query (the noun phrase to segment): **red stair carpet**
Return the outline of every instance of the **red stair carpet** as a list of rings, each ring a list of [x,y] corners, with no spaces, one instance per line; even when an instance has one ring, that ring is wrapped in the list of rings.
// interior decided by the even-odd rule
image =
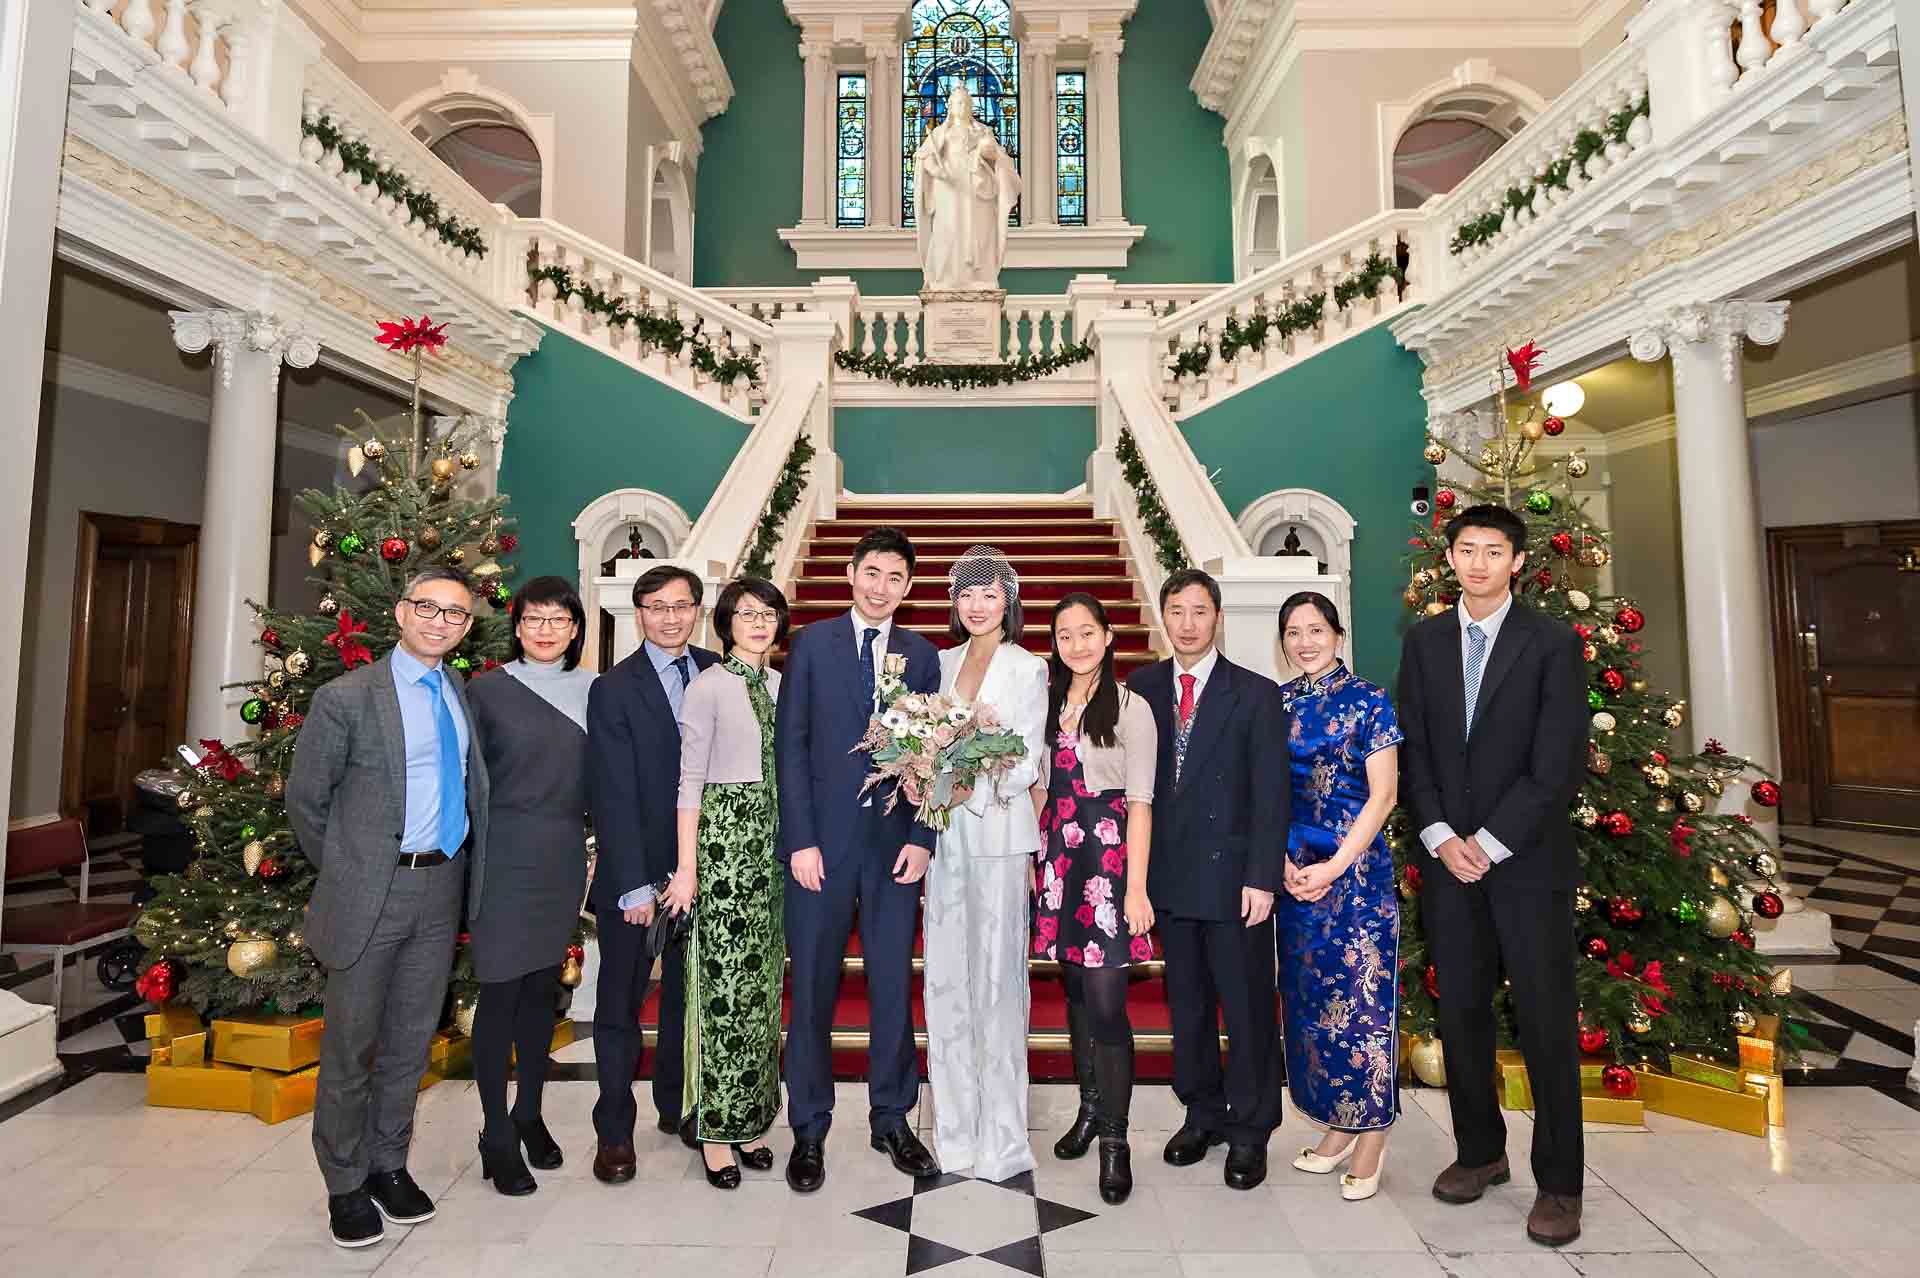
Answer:
[[[1115,628],[1116,671],[1121,679],[1154,660],[1146,609],[1121,537],[1112,521],[1095,518],[1089,502],[1063,502],[962,505],[879,502],[839,505],[837,518],[816,524],[791,589],[793,628],[838,617],[851,607],[846,571],[856,540],[871,528],[888,524],[904,530],[916,544],[916,577],[895,620],[943,648],[950,647],[947,576],[955,560],[974,544],[989,544],[1005,552],[1020,575],[1025,619],[1024,646],[1043,656],[1050,651],[1049,621],[1054,604],[1066,593],[1086,589],[1101,599]],[[1028,1049],[1034,1079],[1071,1079],[1064,997],[1055,963],[1031,961],[1032,1009]],[[1167,1078],[1171,1062],[1167,1010],[1156,936],[1154,961],[1136,968],[1129,1001],[1139,1052],[1141,1078]],[[846,1081],[865,1077],[868,1025],[863,961],[857,930],[849,941],[833,1032],[835,1073]],[[649,1046],[657,1039],[657,988],[641,1014]],[[914,1020],[924,1068],[924,1016],[916,978]],[[915,971],[922,965],[916,944]]]

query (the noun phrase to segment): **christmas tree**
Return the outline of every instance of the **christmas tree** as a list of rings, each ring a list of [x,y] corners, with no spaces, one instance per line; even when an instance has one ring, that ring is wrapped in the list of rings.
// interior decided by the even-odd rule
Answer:
[[[143,909],[132,931],[146,950],[138,991],[155,1004],[177,1000],[206,1015],[296,1011],[320,1004],[326,974],[302,940],[303,914],[319,874],[297,845],[284,803],[285,781],[312,693],[335,676],[384,655],[400,638],[394,610],[411,576],[430,565],[455,565],[472,574],[481,602],[466,638],[447,661],[464,674],[492,668],[510,654],[506,555],[516,546],[502,498],[466,499],[456,494],[457,479],[482,463],[467,429],[425,439],[418,394],[420,358],[445,340],[425,319],[382,326],[381,343],[414,356],[414,408],[409,415],[377,423],[363,414],[359,428],[341,427],[355,483],[328,491],[308,490],[297,499],[316,530],[309,554],[322,595],[313,615],[281,613],[249,600],[261,625],[262,674],[247,683],[239,719],[256,733],[231,745],[207,739],[198,766],[178,765],[184,785],[177,799],[199,854],[183,874],[156,878],[157,894]],[[455,1004],[471,1008],[473,987],[461,989],[460,974],[469,969],[463,944],[456,959]]]
[[[1587,1055],[1610,1058],[1604,1082],[1617,1095],[1634,1091],[1632,1067],[1669,1068],[1674,1053],[1736,1061],[1738,1035],[1754,1031],[1758,1017],[1791,1013],[1790,980],[1753,951],[1752,919],[1779,917],[1785,907],[1777,857],[1745,813],[1722,811],[1729,794],[1771,809],[1779,800],[1778,786],[1758,766],[1709,740],[1697,754],[1676,755],[1670,735],[1684,724],[1685,705],[1649,685],[1642,668],[1644,614],[1631,598],[1600,593],[1596,583],[1611,555],[1607,530],[1593,521],[1573,485],[1591,465],[1579,449],[1554,459],[1537,455],[1536,444],[1565,430],[1529,393],[1538,352],[1531,344],[1507,354],[1491,438],[1431,434],[1424,458],[1474,477],[1436,487],[1432,522],[1416,526],[1404,602],[1414,613],[1436,617],[1455,607],[1459,588],[1446,559],[1446,523],[1457,512],[1481,503],[1510,507],[1528,527],[1527,558],[1515,585],[1522,602],[1572,626],[1584,643],[1591,722],[1585,779],[1569,812],[1585,877],[1575,896],[1579,1021],[1568,1028]],[[1437,981],[1423,934],[1418,891],[1423,874],[1442,873],[1398,811],[1390,830],[1401,877],[1401,1029],[1429,1041],[1436,1030]],[[1503,994],[1496,1012],[1511,1042],[1513,1009]],[[1509,377],[1520,401],[1509,406]]]

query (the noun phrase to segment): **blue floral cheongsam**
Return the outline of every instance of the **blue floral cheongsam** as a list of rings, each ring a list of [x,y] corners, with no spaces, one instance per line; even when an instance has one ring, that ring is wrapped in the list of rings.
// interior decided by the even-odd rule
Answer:
[[[1389,847],[1382,833],[1319,901],[1304,904],[1282,890],[1276,900],[1288,1084],[1295,1104],[1311,1119],[1339,1130],[1362,1131],[1388,1127],[1396,1118],[1398,916],[1395,871]],[[1369,797],[1366,758],[1405,740],[1387,692],[1337,665],[1316,680],[1301,677],[1283,685],[1282,694],[1289,711],[1292,802],[1287,855],[1301,867],[1332,859]]]

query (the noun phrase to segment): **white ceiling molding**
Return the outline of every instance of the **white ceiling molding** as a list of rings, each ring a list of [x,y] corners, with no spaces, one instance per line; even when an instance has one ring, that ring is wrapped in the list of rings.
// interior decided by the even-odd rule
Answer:
[[[210,397],[49,349],[43,379],[54,386],[205,426],[210,420]],[[341,439],[337,434],[284,418],[279,422],[280,440],[287,447],[328,457],[339,456]]]
[[[439,7],[422,0],[414,7],[367,7],[353,0],[295,0],[296,6],[358,62],[533,61],[589,61],[624,60],[629,54],[639,22],[637,10],[629,5],[610,7],[539,5],[523,7]]]
[[[692,108],[689,112],[700,123],[725,111],[735,91],[714,39],[701,0],[651,0],[650,8],[660,29],[662,42],[652,51],[654,60],[679,69],[673,79],[676,89],[684,87]],[[655,39],[649,24],[642,23],[635,34],[636,69],[641,47]]]

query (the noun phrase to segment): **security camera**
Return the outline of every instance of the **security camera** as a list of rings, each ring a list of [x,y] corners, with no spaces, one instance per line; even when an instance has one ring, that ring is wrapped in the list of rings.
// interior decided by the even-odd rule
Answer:
[[[1430,489],[1426,486],[1415,486],[1412,490],[1412,498],[1410,504],[1411,513],[1416,517],[1425,517],[1431,514]]]

